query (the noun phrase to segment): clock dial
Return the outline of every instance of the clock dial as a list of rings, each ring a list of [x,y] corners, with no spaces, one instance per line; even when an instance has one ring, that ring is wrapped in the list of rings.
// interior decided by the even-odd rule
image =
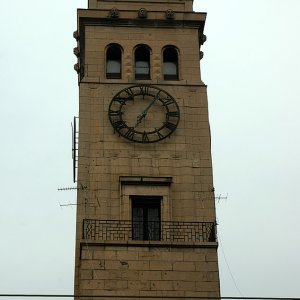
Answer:
[[[173,97],[165,91],[159,88],[149,85],[136,85],[124,89],[117,93],[110,102],[108,113],[109,119],[115,131],[121,136],[129,140],[140,143],[154,143],[169,137],[176,129],[179,123],[180,115],[179,106]]]

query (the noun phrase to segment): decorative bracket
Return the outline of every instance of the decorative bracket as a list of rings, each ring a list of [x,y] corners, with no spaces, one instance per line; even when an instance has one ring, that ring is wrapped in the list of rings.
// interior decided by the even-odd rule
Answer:
[[[207,36],[203,34],[200,36],[200,42],[202,46],[207,40]]]
[[[119,18],[120,13],[118,9],[114,7],[109,11],[109,17],[112,18]]]
[[[79,75],[80,70],[80,66],[79,63],[75,63],[77,64],[74,64],[74,69]]]
[[[167,9],[165,13],[166,17],[166,19],[174,19],[174,15],[175,15],[174,11],[171,9]]]
[[[144,8],[140,8],[138,12],[138,17],[142,19],[148,18],[147,17],[147,13],[148,13],[146,9]]]
[[[73,32],[73,36],[76,40],[77,42],[79,39],[79,34],[77,30]]]
[[[80,51],[78,47],[75,47],[73,50],[74,55],[77,57],[79,57],[80,53]]]

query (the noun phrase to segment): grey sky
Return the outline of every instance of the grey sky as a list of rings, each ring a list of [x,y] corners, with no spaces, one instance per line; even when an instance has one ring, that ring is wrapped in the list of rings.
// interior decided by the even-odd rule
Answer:
[[[208,15],[205,33],[209,38],[203,47],[202,78],[208,86],[208,90],[213,151],[214,175],[216,194],[228,195],[228,199],[217,203],[220,240],[235,281],[244,296],[299,297],[300,240],[298,231],[300,227],[300,209],[298,189],[300,175],[299,160],[300,146],[299,135],[300,121],[299,86],[300,54],[299,30],[300,26],[300,0],[294,0],[243,0],[195,0],[195,11],[206,11]],[[75,208],[62,208],[58,204],[76,203],[75,192],[58,192],[56,188],[75,186],[72,182],[71,141],[71,120],[78,112],[78,91],[76,73],[72,70],[76,59],[72,52],[75,42],[71,34],[76,28],[76,8],[88,6],[85,0],[60,1],[17,0],[2,2],[0,13],[1,38],[0,57],[1,72],[0,97],[0,111],[1,145],[0,152],[1,174],[0,231],[2,244],[0,250],[0,293],[73,293]],[[223,252],[220,246],[219,256],[222,292],[223,296],[239,296],[226,265]]]

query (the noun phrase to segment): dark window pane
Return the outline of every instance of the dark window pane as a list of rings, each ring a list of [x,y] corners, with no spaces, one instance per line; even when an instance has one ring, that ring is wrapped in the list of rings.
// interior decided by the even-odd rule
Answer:
[[[138,79],[150,79],[150,52],[148,48],[144,46],[139,46],[141,47],[136,48],[135,53],[135,78]]]
[[[132,234],[134,240],[160,240],[160,197],[133,197],[132,200]]]
[[[132,217],[133,227],[133,239],[136,240],[143,240],[144,233],[143,226],[143,218],[144,220],[143,213],[143,208],[141,207],[133,207],[132,213],[133,219]]]
[[[106,77],[112,79],[116,79],[121,78],[121,56],[122,56],[120,47],[116,45],[112,45],[107,49],[106,64]]]
[[[159,233],[160,235],[160,220],[159,211],[157,207],[149,207],[148,210],[148,230],[149,240],[159,240],[160,238]]]
[[[169,47],[165,49],[163,53],[163,67],[164,79],[167,80],[178,80],[178,56],[177,51],[176,49],[172,47]]]

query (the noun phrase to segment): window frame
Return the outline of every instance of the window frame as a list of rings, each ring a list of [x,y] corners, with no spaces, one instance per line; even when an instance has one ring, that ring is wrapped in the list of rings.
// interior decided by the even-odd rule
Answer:
[[[179,51],[177,47],[172,45],[166,45],[162,50],[162,69],[163,79],[166,80],[174,80],[178,81],[179,79]],[[165,74],[165,63],[174,63],[176,69],[176,73],[174,74]],[[176,55],[175,59],[169,58],[167,61],[165,57],[166,53],[165,52],[167,51],[174,51],[174,53],[173,54],[171,53],[168,55],[172,56],[172,55],[176,54]]]
[[[132,223],[132,240],[151,241],[157,241],[161,240],[161,206],[163,197],[159,196],[131,196],[130,199],[131,199]],[[157,210],[157,220],[152,221],[148,219],[151,218],[149,214],[151,209]],[[136,219],[141,217],[137,214],[142,211],[142,216],[142,221]]]
[[[106,78],[109,79],[122,79],[122,65],[123,49],[119,44],[115,43],[110,43],[112,44],[107,45],[105,53],[105,62],[106,62],[105,66],[105,70]],[[119,55],[117,55],[119,59],[109,59],[108,57],[109,51],[112,47],[116,47],[120,51]],[[109,62],[114,62],[119,62],[119,72],[108,72],[108,66]],[[112,55],[114,55],[113,53]]]
[[[137,45],[134,49],[133,58],[134,56],[134,75],[136,80],[150,80],[151,78],[151,54],[152,52],[150,47],[144,44],[139,44],[141,45]],[[137,73],[137,62],[146,62],[148,65],[148,72],[146,73]],[[144,56],[141,54],[136,52],[140,50],[144,50],[146,52],[147,50],[147,56],[148,56],[146,60],[140,60],[142,59],[137,60],[137,55],[142,56]]]

